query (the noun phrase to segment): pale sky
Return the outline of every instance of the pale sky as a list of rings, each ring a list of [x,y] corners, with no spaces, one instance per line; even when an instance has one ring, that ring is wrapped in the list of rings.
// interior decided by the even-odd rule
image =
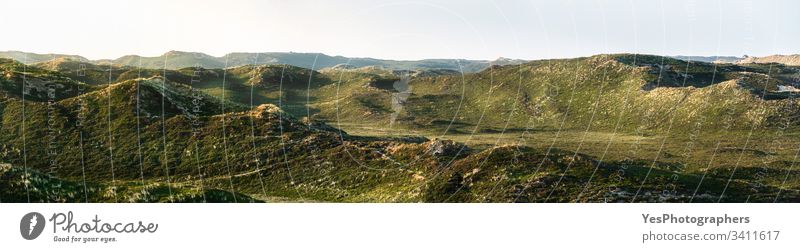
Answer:
[[[352,57],[370,57],[386,59],[458,58],[475,59],[493,59],[500,57],[533,59],[571,57],[616,52],[633,52],[664,55],[762,55],[800,53],[799,1],[682,0],[648,1],[620,0],[544,1],[485,0],[349,1],[264,1],[236,0],[215,1],[197,0],[162,1],[148,0],[74,0],[68,1],[13,0],[0,2],[0,22],[3,36],[0,40],[0,50],[16,50],[43,53],[78,54],[92,59],[115,58],[129,54],[156,56],[170,50],[197,51],[219,56],[229,52],[315,52]]]

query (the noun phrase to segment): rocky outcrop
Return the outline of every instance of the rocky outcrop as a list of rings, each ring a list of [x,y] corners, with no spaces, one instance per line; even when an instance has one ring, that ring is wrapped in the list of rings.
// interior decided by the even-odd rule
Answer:
[[[453,156],[459,154],[459,152],[463,152],[467,149],[465,145],[461,143],[455,142],[451,140],[434,139],[424,144],[426,149],[426,154],[434,156]]]

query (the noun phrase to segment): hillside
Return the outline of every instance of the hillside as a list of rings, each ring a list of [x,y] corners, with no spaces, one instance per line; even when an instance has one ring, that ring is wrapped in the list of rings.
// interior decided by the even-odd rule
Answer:
[[[793,81],[798,75],[797,69],[781,67],[769,68],[724,65],[668,59],[663,61],[661,57],[641,55],[601,55],[577,59],[536,61],[520,65],[498,66],[473,74],[440,74],[415,76],[408,81],[407,94],[402,103],[393,108],[392,100],[402,93],[396,86],[402,75],[394,72],[364,69],[336,69],[326,70],[311,77],[302,74],[301,80],[311,78],[315,85],[283,85],[282,91],[272,90],[271,96],[284,95],[284,107],[307,107],[309,111],[298,109],[302,115],[339,123],[355,123],[381,125],[391,124],[412,129],[433,129],[457,132],[523,130],[535,121],[536,128],[583,127],[590,124],[593,129],[610,129],[617,128],[632,131],[638,128],[659,131],[672,127],[689,127],[698,116],[712,118],[727,117],[732,124],[730,129],[745,129],[754,124],[761,125],[770,122],[772,118],[790,118],[792,126],[798,124],[792,115],[797,111],[796,93],[781,91],[779,87],[798,85]],[[704,127],[715,129],[723,128],[722,121],[713,121]],[[755,117],[749,112],[764,107],[770,109]],[[278,83],[278,79],[273,78],[272,83]]]
[[[56,71],[51,71],[33,66],[29,66],[10,59],[0,59],[0,69],[2,76],[0,76],[0,95],[7,96],[17,97],[35,101],[61,100],[95,90],[95,87],[86,84],[68,77]]]
[[[800,180],[793,170],[799,124],[797,95],[778,87],[796,85],[797,69],[789,66],[736,65],[684,61],[661,56],[618,54],[571,59],[545,60],[489,68],[473,74],[439,70],[398,71],[381,67],[337,67],[315,70],[285,64],[249,65],[220,69],[194,67],[172,70],[125,67],[84,66],[96,70],[94,77],[80,80],[74,71],[75,62],[66,60],[27,65],[9,60],[2,61],[4,89],[0,96],[0,182],[2,202],[145,202],[249,202],[268,201],[399,202],[800,202]],[[22,88],[33,80],[58,86],[56,100],[31,91],[22,100]]]
[[[70,58],[57,58],[55,59],[41,62],[31,65],[39,68],[47,70],[59,72],[61,74],[72,79],[91,85],[106,85],[120,81],[120,75],[121,75],[133,69],[129,67],[120,67],[109,65],[100,65],[82,61],[75,60]]]

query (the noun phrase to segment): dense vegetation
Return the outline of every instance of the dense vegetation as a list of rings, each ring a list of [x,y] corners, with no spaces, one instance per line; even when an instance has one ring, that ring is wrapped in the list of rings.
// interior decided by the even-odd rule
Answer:
[[[236,202],[285,201],[396,202],[800,202],[800,182],[794,170],[800,138],[797,94],[784,88],[797,86],[798,68],[776,64],[718,64],[685,61],[657,56],[623,54],[492,66],[475,73],[429,68],[401,70],[377,66],[369,67],[341,66],[317,70],[287,65],[248,64],[230,68],[139,68],[133,63],[122,66],[61,59],[27,65],[11,60],[0,60],[0,202]]]

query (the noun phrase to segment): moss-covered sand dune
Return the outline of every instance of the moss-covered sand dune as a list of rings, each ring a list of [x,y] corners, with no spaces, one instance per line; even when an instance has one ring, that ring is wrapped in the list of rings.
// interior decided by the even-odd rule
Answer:
[[[798,69],[780,65],[744,65],[697,63],[646,55],[600,55],[586,58],[535,61],[522,64],[490,67],[477,73],[423,70],[401,71],[372,67],[363,68],[341,67],[318,70],[282,65],[248,65],[224,69],[185,68],[176,70],[78,64],[65,60],[26,65],[10,60],[0,61],[0,117],[1,202],[256,202],[267,201],[408,202],[798,202],[800,195],[794,156],[798,147],[798,95],[779,88],[797,85]]]

